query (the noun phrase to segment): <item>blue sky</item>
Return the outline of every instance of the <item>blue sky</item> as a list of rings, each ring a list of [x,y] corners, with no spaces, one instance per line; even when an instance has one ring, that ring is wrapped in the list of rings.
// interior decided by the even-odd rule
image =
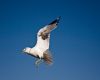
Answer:
[[[0,0],[0,80],[52,80],[100,80],[100,4],[99,0],[40,0]],[[44,64],[41,64],[38,71],[34,65],[35,60],[33,57],[26,55],[22,54],[22,49],[28,46],[32,48],[35,44],[36,40],[36,34],[39,29],[53,20],[59,16],[61,16],[61,20],[58,26],[58,28],[51,33],[51,40],[50,49],[54,58],[54,63],[52,66],[48,66]]]

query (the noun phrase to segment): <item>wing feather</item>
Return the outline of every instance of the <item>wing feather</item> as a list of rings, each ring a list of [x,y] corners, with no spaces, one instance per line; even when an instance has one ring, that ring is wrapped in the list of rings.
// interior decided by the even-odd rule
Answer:
[[[49,49],[49,42],[50,36],[50,32],[57,27],[58,21],[59,23],[60,18],[57,18],[57,19],[53,21],[49,24],[39,30],[37,36],[37,41],[36,46],[40,49],[44,51],[48,49]]]

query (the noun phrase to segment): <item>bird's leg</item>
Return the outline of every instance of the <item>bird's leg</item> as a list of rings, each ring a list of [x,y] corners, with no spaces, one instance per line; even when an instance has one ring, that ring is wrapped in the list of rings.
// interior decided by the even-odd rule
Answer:
[[[37,65],[37,67],[40,63],[42,59],[40,58],[36,60],[35,65]]]

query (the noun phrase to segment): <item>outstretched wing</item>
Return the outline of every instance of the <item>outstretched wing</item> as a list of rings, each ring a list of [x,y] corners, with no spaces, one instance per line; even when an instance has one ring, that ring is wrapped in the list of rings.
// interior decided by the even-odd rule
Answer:
[[[36,46],[40,49],[44,50],[45,51],[47,49],[49,49],[49,45],[50,33],[53,29],[55,29],[60,19],[60,17],[57,18],[57,19],[53,21],[49,24],[39,30],[37,36],[37,42]]]
[[[38,35],[39,37],[40,35],[43,40],[44,40],[48,38],[48,34],[54,29],[56,28],[58,23],[60,19],[60,18],[59,16],[56,20],[52,21],[52,22],[41,29],[39,30]]]

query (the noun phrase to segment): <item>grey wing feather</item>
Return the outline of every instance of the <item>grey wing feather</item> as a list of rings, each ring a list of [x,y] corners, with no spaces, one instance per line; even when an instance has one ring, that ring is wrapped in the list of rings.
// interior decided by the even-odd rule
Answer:
[[[58,23],[59,23],[60,17],[57,18],[57,19],[53,21],[47,26],[46,31],[45,29],[43,33],[46,34],[50,33],[52,30],[56,28]]]
[[[60,17],[58,18],[50,23],[51,24],[46,25],[44,28],[40,29],[39,34],[40,32],[39,36],[43,36],[42,37],[43,40],[47,39],[49,35],[47,34],[50,34],[51,31],[56,28],[58,23],[60,19]]]

